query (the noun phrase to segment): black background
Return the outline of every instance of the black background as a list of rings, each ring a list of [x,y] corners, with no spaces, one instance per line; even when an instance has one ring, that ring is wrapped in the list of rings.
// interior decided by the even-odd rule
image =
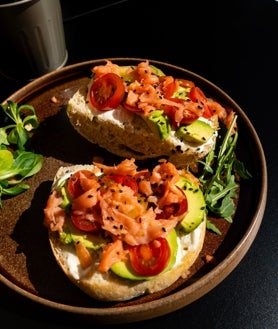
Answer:
[[[133,57],[155,59],[183,67],[205,77],[225,91],[236,101],[245,112],[254,126],[261,140],[267,162],[269,186],[268,191],[268,199],[262,224],[253,244],[244,258],[232,273],[214,289],[198,300],[182,309],[158,318],[132,324],[119,325],[122,328],[193,328],[278,329],[277,240],[278,233],[277,228],[278,211],[277,202],[278,189],[277,172],[278,167],[277,154],[278,149],[277,128],[277,70],[278,2],[273,0],[195,1],[184,1],[170,0],[162,2],[155,0],[138,0],[114,1],[110,0],[82,1],[61,0],[67,48],[69,57],[67,65],[92,59],[114,57]],[[98,328],[98,326],[87,322],[83,319],[40,306],[18,295],[1,284],[0,289],[0,317],[3,328],[7,329],[25,325],[28,329],[37,328],[71,329],[76,328]],[[11,82],[0,77],[0,101],[4,100],[20,87],[22,83]]]

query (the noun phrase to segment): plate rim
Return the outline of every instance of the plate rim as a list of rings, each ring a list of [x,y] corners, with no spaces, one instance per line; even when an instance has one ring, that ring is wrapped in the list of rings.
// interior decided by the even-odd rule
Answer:
[[[176,292],[166,296],[140,304],[117,307],[103,307],[99,308],[68,305],[50,300],[41,296],[36,295],[17,285],[0,272],[0,281],[8,287],[23,296],[43,305],[59,310],[82,315],[89,315],[96,319],[100,320],[104,323],[124,323],[140,321],[143,319],[148,319],[167,314],[188,305],[186,297],[198,288],[199,293],[192,299],[190,303],[198,299],[213,289],[225,279],[236,267],[242,260],[251,246],[259,230],[264,214],[266,208],[268,183],[267,178],[267,167],[266,160],[262,144],[254,127],[250,120],[243,110],[226,92],[209,80],[198,74],[185,68],[157,60],[147,59],[152,63],[164,66],[187,73],[201,81],[220,93],[224,99],[227,99],[234,107],[248,127],[250,133],[259,152],[259,167],[261,171],[261,187],[258,200],[260,200],[256,208],[252,219],[240,240],[224,259],[211,270],[198,280]],[[30,82],[16,91],[4,100],[3,104],[8,100],[21,101],[46,85],[50,78],[54,78],[53,83],[63,77],[66,73],[73,74],[90,66],[107,60],[136,62],[145,61],[147,58],[125,57],[113,57],[111,58],[105,58],[89,60],[65,66],[55,71],[46,74]],[[225,274],[221,280],[215,278],[220,272]],[[148,311],[144,310],[144,316],[142,317],[142,308],[148,306]],[[171,303],[174,298],[176,303]]]

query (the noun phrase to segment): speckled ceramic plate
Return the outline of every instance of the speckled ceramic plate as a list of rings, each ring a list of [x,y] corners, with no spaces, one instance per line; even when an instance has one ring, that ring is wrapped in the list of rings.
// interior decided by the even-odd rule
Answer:
[[[238,115],[239,137],[237,151],[237,156],[252,172],[253,178],[248,181],[243,181],[236,215],[232,224],[220,220],[217,224],[223,233],[220,237],[207,231],[204,247],[197,261],[191,269],[191,274],[188,280],[182,281],[159,293],[120,303],[106,303],[97,301],[87,296],[67,279],[58,266],[52,254],[49,244],[47,231],[43,224],[43,212],[55,173],[60,165],[91,163],[93,156],[103,156],[107,162],[115,161],[115,157],[104,150],[89,143],[76,133],[67,119],[65,112],[65,104],[82,83],[89,81],[90,69],[95,65],[104,64],[106,60],[93,60],[65,67],[35,80],[13,94],[8,98],[18,103],[34,105],[41,124],[32,141],[36,152],[42,154],[44,158],[43,168],[40,172],[28,180],[29,190],[15,197],[3,200],[3,206],[0,210],[0,280],[14,291],[38,303],[63,311],[87,316],[97,322],[112,323],[135,322],[160,316],[184,307],[205,294],[221,282],[240,262],[250,247],[259,229],[264,213],[267,195],[267,169],[263,150],[257,134],[245,113],[227,94],[212,83],[188,70],[165,63],[153,60],[149,62],[162,69],[165,73],[173,76],[192,80],[203,89],[205,93],[213,97],[226,106],[231,107]],[[111,58],[113,62],[122,65],[137,64],[146,59],[126,58]],[[214,255],[216,262],[208,264],[203,259],[206,254]]]

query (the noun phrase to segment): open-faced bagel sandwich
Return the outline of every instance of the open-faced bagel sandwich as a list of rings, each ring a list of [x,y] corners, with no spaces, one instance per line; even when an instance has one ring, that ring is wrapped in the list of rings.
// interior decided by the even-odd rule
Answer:
[[[134,158],[124,160],[117,165],[109,166],[98,163],[60,167],[54,179],[51,192],[44,210],[44,224],[48,230],[51,247],[57,262],[70,280],[86,293],[96,299],[106,301],[123,301],[147,294],[157,292],[169,287],[181,277],[187,277],[203,246],[206,229],[206,220],[205,203],[198,179],[186,170],[177,169],[175,165],[165,159],[160,161],[151,169],[138,169]]]
[[[81,85],[77,92],[70,99],[67,106],[67,114],[72,125],[82,136],[91,142],[100,146],[115,154],[124,158],[133,158],[141,160],[164,157],[177,166],[182,168],[186,165],[206,156],[213,147],[217,137],[220,122],[228,126],[234,113],[228,111],[214,99],[207,97],[201,89],[192,81],[167,75],[157,67],[150,64],[148,60],[139,63],[133,66],[120,66],[107,60],[106,64],[94,66],[89,84]]]

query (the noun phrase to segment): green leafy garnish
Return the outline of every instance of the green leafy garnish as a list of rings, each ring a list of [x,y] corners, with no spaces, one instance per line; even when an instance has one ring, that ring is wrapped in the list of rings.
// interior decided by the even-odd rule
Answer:
[[[226,132],[223,138],[219,137],[213,148],[206,157],[204,161],[199,161],[203,166],[201,175],[199,178],[202,185],[202,189],[205,199],[207,207],[207,212],[212,214],[217,217],[223,218],[232,224],[234,214],[236,209],[236,206],[234,201],[239,187],[239,183],[236,179],[236,174],[242,178],[247,179],[252,177],[250,173],[245,168],[242,162],[236,159],[235,152],[238,136],[238,132],[235,128],[237,117],[237,115],[235,115],[228,130]],[[211,230],[220,235],[221,233],[218,228],[208,220],[207,223],[207,229]]]
[[[30,132],[39,126],[39,122],[33,107],[29,105],[24,105],[18,106],[17,103],[11,101],[7,101],[7,104],[1,105],[0,110],[1,123],[0,130],[0,209],[2,206],[2,195],[14,196],[23,192],[29,188],[29,185],[23,182],[25,179],[39,172],[42,166],[43,159],[42,155],[37,154],[32,151],[30,147]]]

